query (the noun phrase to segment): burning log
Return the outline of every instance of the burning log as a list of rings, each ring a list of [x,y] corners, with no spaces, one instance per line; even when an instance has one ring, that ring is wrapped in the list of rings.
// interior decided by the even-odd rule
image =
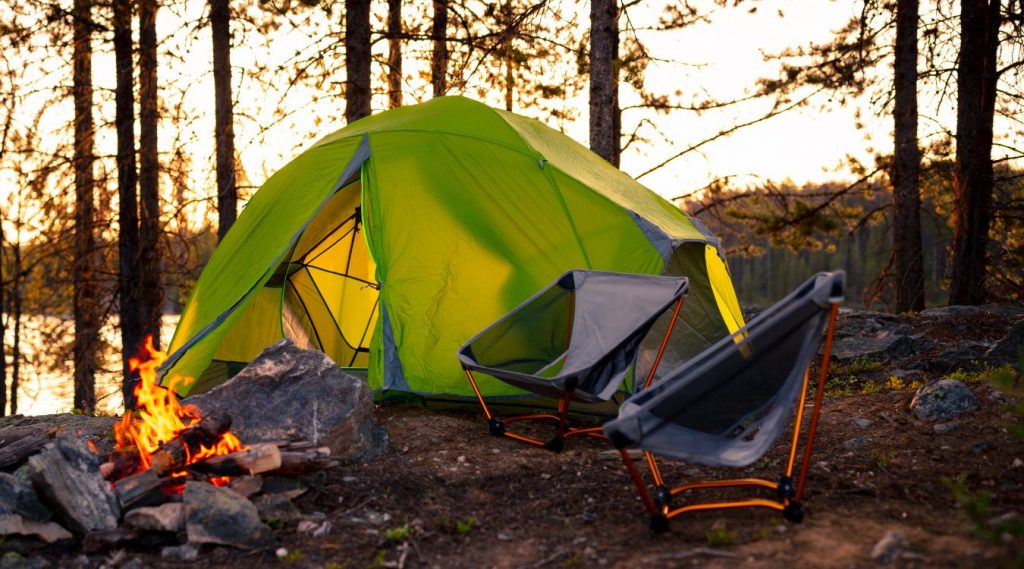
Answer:
[[[137,507],[161,504],[164,500],[163,487],[169,483],[169,479],[160,477],[154,469],[149,469],[117,481],[114,486],[122,511],[127,511]]]
[[[279,469],[282,464],[281,452],[275,444],[258,444],[252,446],[248,449],[220,456],[211,457],[197,462],[189,466],[188,470],[208,475],[221,476],[234,476],[258,474]]]
[[[152,468],[161,476],[180,470],[185,466],[190,456],[198,453],[202,447],[210,448],[217,444],[229,430],[231,425],[231,416],[225,413],[213,412],[203,417],[201,421],[179,432],[175,438],[162,445],[159,449],[152,454]]]
[[[337,466],[339,461],[331,457],[329,447],[320,447],[306,450],[284,450],[280,453],[281,457],[281,466],[272,473],[276,474],[296,475],[309,473]]]
[[[17,464],[29,457],[41,451],[46,444],[55,436],[59,429],[48,425],[30,425],[32,426],[12,427],[0,430],[0,470]]]
[[[109,480],[118,480],[138,471],[141,466],[141,460],[137,451],[133,452],[119,451],[112,456],[110,461],[101,464],[100,471],[104,479]]]

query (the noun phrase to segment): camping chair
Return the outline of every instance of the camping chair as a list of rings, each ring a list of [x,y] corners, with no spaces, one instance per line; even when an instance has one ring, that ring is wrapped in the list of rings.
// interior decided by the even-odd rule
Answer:
[[[571,428],[568,423],[569,403],[573,401],[592,403],[607,401],[616,393],[631,372],[643,339],[658,317],[674,304],[674,312],[648,376],[648,384],[657,369],[688,290],[687,278],[628,274],[586,270],[571,270],[468,341],[458,352],[459,359],[482,408],[492,435],[506,437],[557,452],[562,449],[563,439],[574,436],[604,437],[600,428]],[[494,416],[482,396],[473,372],[483,373],[530,392],[559,400],[557,414],[536,414],[499,418]],[[509,425],[524,420],[552,421],[557,424],[555,436],[547,442],[509,431]]]
[[[819,273],[736,332],[670,372],[652,386],[628,399],[620,408],[618,417],[604,426],[604,432],[619,451],[649,513],[655,531],[667,530],[668,520],[685,513],[718,508],[763,507],[781,511],[786,519],[797,523],[804,517],[801,502],[819,419],[839,302],[843,300],[845,273]],[[777,482],[752,478],[695,482],[669,488],[662,478],[655,455],[703,465],[745,467],[760,459],[788,425],[795,406],[795,422],[784,474]],[[734,501],[694,502],[672,508],[672,498],[694,490],[754,486],[774,491],[775,499],[755,498]],[[814,404],[796,482],[793,476],[810,375],[810,362],[827,327]],[[655,490],[649,491],[627,449],[643,449]]]

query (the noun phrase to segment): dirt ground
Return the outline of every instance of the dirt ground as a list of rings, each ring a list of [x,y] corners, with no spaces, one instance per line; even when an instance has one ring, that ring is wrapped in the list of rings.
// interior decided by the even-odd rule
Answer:
[[[889,567],[1012,567],[1022,543],[994,543],[971,536],[969,520],[940,478],[962,476],[967,487],[991,492],[991,518],[1024,512],[1024,467],[1014,461],[1024,456],[1024,443],[1007,433],[1006,401],[983,383],[973,386],[982,405],[979,411],[961,419],[958,431],[940,435],[908,413],[911,389],[826,400],[805,499],[807,514],[803,524],[786,523],[774,510],[754,509],[694,513],[673,520],[668,533],[652,533],[643,508],[622,464],[601,440],[575,440],[560,455],[489,435],[479,412],[441,412],[410,406],[383,406],[378,417],[392,437],[388,455],[367,464],[341,467],[324,474],[318,487],[297,502],[305,513],[322,512],[330,523],[330,533],[316,537],[298,532],[293,522],[275,532],[282,551],[241,552],[226,548],[206,549],[195,561],[170,561],[159,557],[154,549],[90,555],[88,566],[135,564],[142,567],[491,567],[514,568],[567,567],[875,567],[870,551],[888,530],[901,533],[904,547]],[[777,480],[786,457],[780,446],[752,468],[733,470],[666,465],[669,482],[705,477],[758,476]],[[79,554],[70,550],[42,552],[64,567]],[[866,428],[853,423],[854,417],[872,421]]]

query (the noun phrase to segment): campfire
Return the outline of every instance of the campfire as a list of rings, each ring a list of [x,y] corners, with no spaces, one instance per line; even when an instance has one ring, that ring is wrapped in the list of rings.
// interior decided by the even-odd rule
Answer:
[[[190,476],[187,467],[213,457],[223,456],[248,449],[230,430],[231,417],[223,414],[211,414],[204,419],[195,405],[181,405],[174,391],[175,382],[184,380],[179,376],[172,377],[170,388],[159,386],[157,370],[167,358],[166,353],[155,349],[151,337],[147,337],[144,348],[148,359],[132,358],[129,362],[130,369],[140,375],[133,392],[136,404],[135,412],[126,412],[120,422],[115,425],[116,449],[115,458],[106,468],[104,474],[108,477],[119,477],[153,468],[157,474],[178,478]],[[228,484],[230,476],[219,476],[209,479],[213,484],[220,486]]]
[[[268,347],[253,364],[217,389],[181,402],[172,386],[159,386],[157,370],[167,357],[147,340],[143,355],[129,363],[140,379],[133,389],[136,406],[111,425],[114,442],[112,448],[102,431],[87,435],[76,428],[44,423],[0,429],[0,538],[12,534],[28,535],[50,543],[80,535],[82,551],[91,552],[129,545],[163,544],[175,556],[180,543],[193,556],[201,544],[217,544],[249,549],[267,546],[275,541],[266,521],[287,519],[328,532],[324,520],[299,514],[291,500],[303,496],[314,479],[301,477],[359,457],[370,448],[382,453],[387,437],[371,422],[372,394],[362,380],[345,374],[322,353],[300,349],[285,340]],[[273,416],[257,412],[268,407],[277,410]],[[10,474],[23,467],[25,477]],[[232,432],[232,413],[239,418]],[[105,422],[97,416],[90,422]]]

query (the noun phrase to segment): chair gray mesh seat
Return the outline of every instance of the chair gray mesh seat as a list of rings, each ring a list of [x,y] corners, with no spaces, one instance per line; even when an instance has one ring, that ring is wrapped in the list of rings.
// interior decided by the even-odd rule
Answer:
[[[641,342],[657,318],[687,293],[686,277],[655,276],[572,269],[468,341],[458,352],[459,360],[465,368],[489,375],[531,392],[557,398],[570,391],[574,400],[588,403],[608,400],[619,389],[633,364]]]
[[[819,400],[827,369],[836,308],[843,298],[845,275],[842,271],[817,274],[731,336],[723,339],[689,361],[669,371],[647,389],[631,397],[620,408],[617,418],[604,425],[604,432],[619,449],[637,448],[657,456],[714,466],[745,467],[760,459],[788,426],[796,409],[797,418],[790,460],[782,485],[790,484],[798,433],[808,382],[809,366],[816,353],[827,325],[828,332],[817,396]],[[811,445],[820,405],[819,401],[809,437]],[[783,499],[777,509],[782,510],[788,503]]]
[[[559,451],[563,437],[579,434],[601,437],[600,427],[585,429],[567,429],[568,401],[587,403],[607,401],[618,391],[633,369],[641,343],[659,316],[675,304],[674,324],[688,289],[688,280],[684,277],[655,276],[572,269],[466,342],[458,352],[458,356],[488,420],[491,433]],[[558,415],[527,415],[499,420],[493,417],[477,386],[473,372],[482,373],[535,394],[560,399]],[[505,431],[507,423],[526,419],[554,420],[560,423],[555,438],[547,443]],[[671,325],[663,338],[659,354],[660,358],[672,329]]]

